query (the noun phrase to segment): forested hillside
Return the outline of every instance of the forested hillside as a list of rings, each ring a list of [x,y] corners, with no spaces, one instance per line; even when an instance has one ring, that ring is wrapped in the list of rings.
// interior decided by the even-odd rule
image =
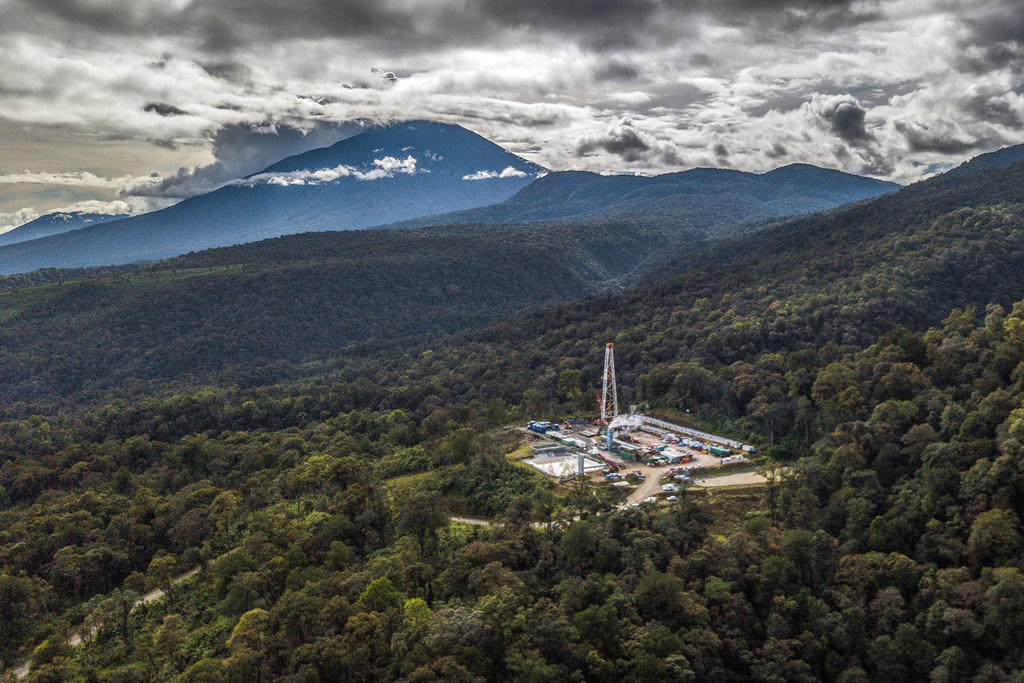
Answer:
[[[648,225],[610,223],[505,228],[500,226],[462,226],[406,231],[359,231],[305,234],[182,257],[152,267],[114,270],[112,274],[60,281],[68,275],[62,271],[12,278],[17,284],[0,293],[0,394],[9,402],[68,395],[87,390],[107,391],[137,380],[180,380],[251,384],[278,381],[286,367],[345,354],[401,348],[395,342],[479,326],[525,306],[564,301],[616,286],[643,269],[648,258],[696,236]]]
[[[701,235],[649,222],[562,223],[500,226],[468,225],[413,230],[306,234],[200,253],[109,276],[44,284],[67,276],[61,270],[14,278],[16,283],[42,281],[39,287],[17,285],[0,294],[0,376],[8,402],[138,386],[125,380],[178,380],[257,384],[298,376],[294,365],[340,356],[358,357],[394,342],[425,343],[425,334],[448,333],[478,326],[521,307],[569,300],[631,281],[675,254],[686,253],[685,260],[658,269],[663,281],[652,289],[545,313],[537,328],[516,323],[500,335],[512,337],[527,329],[526,340],[560,326],[560,315],[598,331],[608,324],[647,319],[648,305],[676,307],[676,296],[688,301],[731,294],[764,306],[788,292],[808,296],[828,279],[844,278],[843,287],[860,287],[851,280],[872,269],[876,251],[901,233],[911,235],[934,229],[930,220],[958,207],[1020,200],[1021,170],[1015,167],[955,179],[937,178],[868,203],[793,222],[717,247],[697,242]],[[965,268],[952,289],[936,279],[921,282],[920,289],[940,311],[969,302],[972,289],[995,292],[1005,304],[1024,290],[1012,259],[1019,248],[1010,235],[977,233],[979,258],[1007,243],[1002,266]],[[884,306],[911,306],[894,319],[909,324],[934,323],[934,316],[912,304],[886,300]],[[875,325],[873,309],[854,327],[867,340],[886,324]],[[939,278],[921,259],[907,259],[918,277]],[[663,277],[679,270],[700,270],[681,282]],[[696,340],[695,326],[673,332]],[[769,302],[753,290],[771,286]],[[953,249],[934,258],[963,258]],[[820,337],[804,333],[799,340],[809,342]]]
[[[1014,680],[1024,674],[1024,165],[936,179],[874,202],[779,226],[704,253],[637,289],[524,311],[484,328],[390,344],[369,342],[302,367],[253,363],[251,375],[220,362],[211,349],[242,347],[229,326],[188,328],[184,312],[159,352],[221,370],[220,386],[193,388],[130,381],[123,400],[78,395],[74,409],[0,423],[0,657],[6,665],[32,655],[28,681],[252,680]],[[529,419],[592,412],[604,342],[615,341],[622,401],[649,403],[649,410],[717,429],[761,445],[768,485],[731,496],[688,490],[673,504],[617,510],[613,491],[588,485],[554,486],[516,462],[517,432],[502,428]],[[297,271],[271,243],[183,258],[159,270],[5,292],[19,324],[56,331],[66,368],[87,367],[69,339],[103,311],[144,310],[123,295],[148,281],[241,277],[252,260],[294,296],[283,275]],[[9,367],[46,355],[54,339],[5,341]],[[120,361],[148,358],[116,325],[104,330]],[[605,269],[620,255],[591,238],[572,245]],[[216,289],[188,303],[187,283],[169,292],[165,310],[195,311]],[[473,514],[492,521],[484,528],[448,522],[451,514]],[[309,333],[266,337],[265,354]],[[132,611],[139,594],[162,587],[169,594]],[[79,648],[66,644],[70,631],[96,634]],[[521,251],[513,242],[482,273]],[[312,235],[296,264],[320,252]],[[159,360],[131,366],[140,380]]]
[[[97,407],[81,417],[5,423],[0,432],[7,457],[0,480],[5,494],[1,543],[5,658],[52,632],[35,652],[29,680],[467,680],[892,680],[896,679],[1013,680],[1024,651],[1017,624],[1024,606],[1021,467],[1024,301],[1009,314],[993,306],[982,319],[972,311],[953,311],[942,326],[923,333],[896,330],[865,349],[835,346],[763,355],[716,378],[701,362],[655,368],[641,380],[643,388],[708,406],[702,387],[736,400],[753,395],[765,412],[801,404],[800,422],[776,429],[807,445],[773,449],[792,469],[773,472],[760,500],[737,516],[715,498],[693,492],[672,506],[616,512],[588,493],[556,492],[506,459],[510,438],[490,430],[523,414],[499,399],[483,403],[425,397],[412,412],[355,408],[400,403],[410,390],[393,383],[332,382],[253,392],[207,391],[165,400]],[[98,633],[81,648],[64,645],[65,623],[98,624]],[[491,529],[448,524],[450,511],[498,517]],[[130,612],[137,594],[162,585],[170,597]],[[544,524],[582,509],[585,519],[554,530]],[[171,577],[206,560],[200,575],[173,585]],[[422,382],[446,384],[456,378],[437,371]]]
[[[460,223],[513,223],[560,220],[589,221],[627,220],[670,224],[714,238],[730,227],[775,218],[811,213],[847,203],[871,198],[900,189],[898,184],[795,163],[763,174],[756,174],[724,169],[701,168],[655,176],[611,175],[574,171],[547,173],[503,202],[486,207],[416,219],[399,224],[405,226],[418,226]]]

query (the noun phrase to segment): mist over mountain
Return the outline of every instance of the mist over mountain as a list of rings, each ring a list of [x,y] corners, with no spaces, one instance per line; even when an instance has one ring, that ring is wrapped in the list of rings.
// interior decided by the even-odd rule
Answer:
[[[47,267],[78,267],[151,261],[193,251],[247,242],[298,232],[359,229],[425,215],[477,207],[503,201],[533,180],[543,169],[458,126],[419,121],[371,129],[328,147],[290,157],[208,194],[194,197],[168,208],[108,225],[96,225],[0,250],[0,273],[15,273]]]

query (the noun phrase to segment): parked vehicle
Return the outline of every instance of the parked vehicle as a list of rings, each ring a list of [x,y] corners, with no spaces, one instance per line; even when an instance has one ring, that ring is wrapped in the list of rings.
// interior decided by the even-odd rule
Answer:
[[[558,431],[558,426],[546,421],[530,421],[527,428],[531,431],[540,434],[544,434],[550,431]]]

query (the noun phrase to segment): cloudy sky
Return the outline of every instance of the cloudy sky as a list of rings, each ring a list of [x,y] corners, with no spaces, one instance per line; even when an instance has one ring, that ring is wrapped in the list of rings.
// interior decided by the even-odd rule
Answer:
[[[799,161],[909,183],[981,152],[1024,141],[1024,0],[461,0],[0,0],[0,231],[51,210],[73,208],[104,212],[136,212],[168,204],[255,171],[286,155],[332,143],[358,130],[359,123],[422,118],[460,124],[547,168],[656,173],[707,165],[760,171]]]

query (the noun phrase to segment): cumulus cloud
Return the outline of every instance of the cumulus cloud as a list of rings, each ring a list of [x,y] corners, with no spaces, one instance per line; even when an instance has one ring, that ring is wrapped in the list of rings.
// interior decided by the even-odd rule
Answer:
[[[584,156],[601,151],[617,156],[627,163],[644,162],[671,165],[676,165],[680,163],[677,146],[670,141],[658,138],[651,134],[636,127],[631,119],[624,118],[610,126],[602,133],[580,138],[576,145],[576,153]]]
[[[462,180],[467,180],[471,181],[484,180],[498,178],[526,177],[528,174],[512,166],[508,166],[501,171],[482,170],[462,176]]]
[[[409,155],[405,159],[401,159],[390,156],[386,156],[380,159],[374,159],[372,163],[376,168],[365,175],[373,174],[373,177],[368,177],[364,179],[375,179],[381,177],[392,177],[395,173],[408,174],[414,174],[417,169],[417,159]]]
[[[41,212],[33,208],[29,207],[8,213],[0,213],[0,234],[7,232],[47,214],[54,213],[81,213],[111,216],[128,215],[136,215],[165,207],[168,203],[150,201],[140,198],[132,198],[125,200],[104,201],[100,200],[85,200]]]
[[[0,234],[7,232],[13,229],[40,217],[39,212],[32,208],[23,208],[16,211],[7,213],[0,213]]]

